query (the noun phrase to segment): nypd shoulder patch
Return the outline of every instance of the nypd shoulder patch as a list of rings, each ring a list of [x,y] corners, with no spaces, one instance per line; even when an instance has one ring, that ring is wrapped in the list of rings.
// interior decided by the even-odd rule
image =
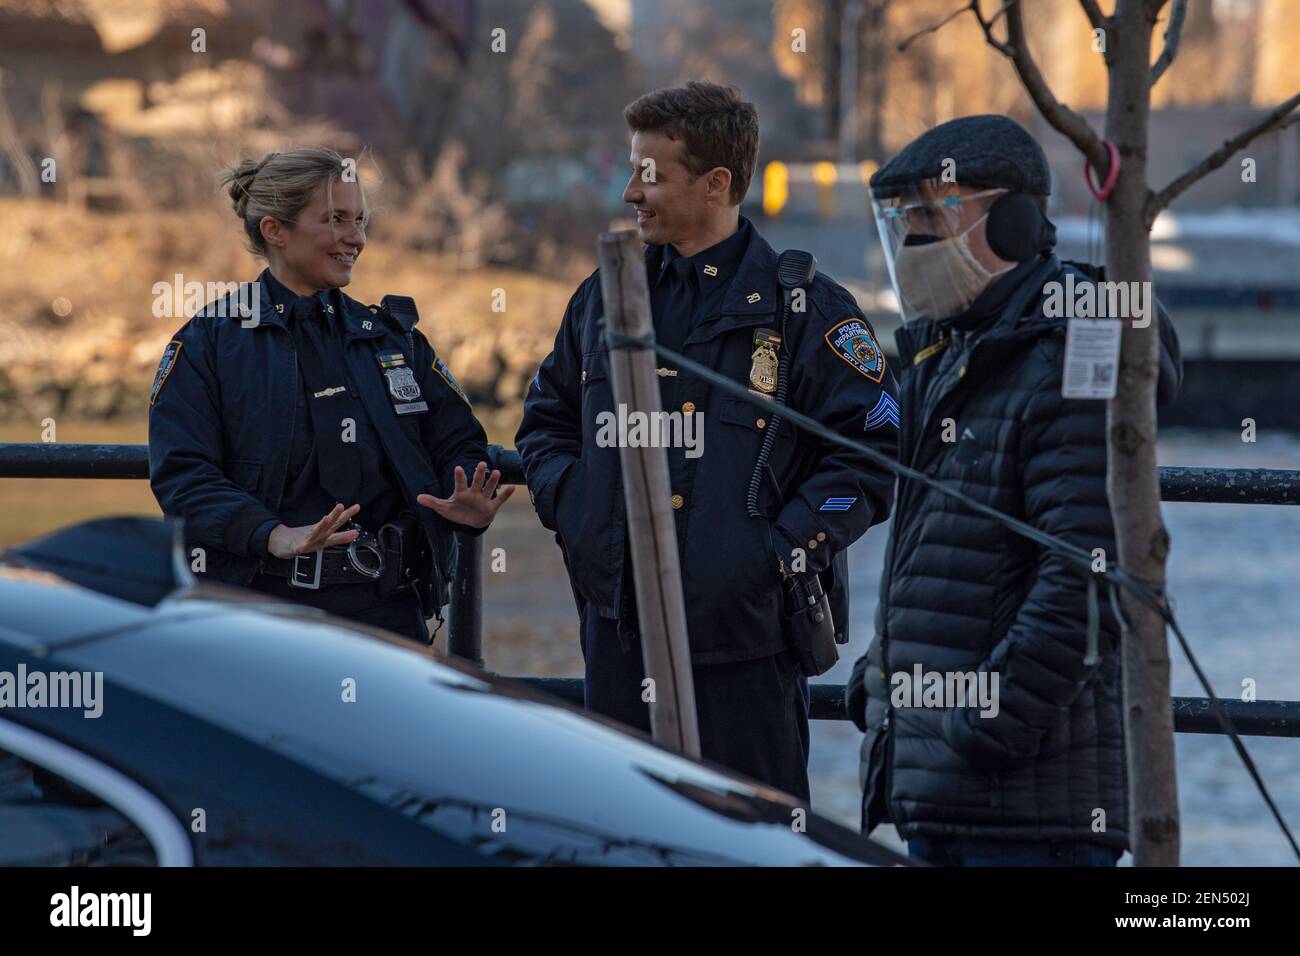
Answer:
[[[882,381],[886,367],[883,353],[864,319],[852,317],[838,323],[826,333],[825,339],[833,351],[867,378],[878,383]]]
[[[468,405],[470,405],[469,399],[455,378],[446,364],[435,353],[433,365],[433,371],[438,374],[455,393]]]
[[[179,340],[172,340],[167,345],[162,356],[151,387],[149,403],[153,405],[165,382],[175,366],[182,344]]]

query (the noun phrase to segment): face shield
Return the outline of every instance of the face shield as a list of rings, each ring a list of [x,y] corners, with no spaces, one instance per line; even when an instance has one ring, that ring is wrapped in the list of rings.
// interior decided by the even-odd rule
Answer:
[[[994,278],[1014,267],[1014,262],[992,272],[980,260],[996,262],[982,234],[972,234],[985,219],[992,204],[1009,190],[994,188],[962,194],[958,184],[929,180],[899,189],[873,190],[872,205],[889,274],[904,323],[919,317],[946,319],[963,313]]]

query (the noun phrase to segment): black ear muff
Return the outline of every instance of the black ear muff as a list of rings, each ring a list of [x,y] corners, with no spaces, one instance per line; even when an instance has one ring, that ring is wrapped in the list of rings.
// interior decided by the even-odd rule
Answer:
[[[999,257],[1008,261],[1023,262],[1053,247],[1056,239],[1056,230],[1039,205],[1037,198],[1025,193],[1006,193],[990,207],[986,224],[986,234],[990,249]]]

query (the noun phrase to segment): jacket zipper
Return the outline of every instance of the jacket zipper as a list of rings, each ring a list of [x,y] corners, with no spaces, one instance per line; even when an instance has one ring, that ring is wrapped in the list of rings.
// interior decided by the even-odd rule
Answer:
[[[886,735],[885,768],[885,802],[891,819],[897,829],[901,822],[894,805],[892,772],[895,743],[895,725],[893,707],[889,706],[881,728]],[[894,571],[899,535],[894,533],[891,538],[886,571],[886,584],[883,590],[882,629],[882,666],[886,676],[891,673],[889,661],[889,596]],[[943,392],[936,396],[934,406],[925,417],[922,426],[922,433],[943,402],[966,376],[963,371],[958,379]],[[904,431],[908,419],[904,415],[900,420],[900,448],[906,448],[910,431]],[[966,369],[980,343],[978,339],[971,350],[971,355],[959,357],[957,368]],[[955,330],[949,330],[950,348],[958,348]],[[903,503],[901,493],[894,512],[897,517]],[[908,465],[914,468],[917,455],[909,455]]]

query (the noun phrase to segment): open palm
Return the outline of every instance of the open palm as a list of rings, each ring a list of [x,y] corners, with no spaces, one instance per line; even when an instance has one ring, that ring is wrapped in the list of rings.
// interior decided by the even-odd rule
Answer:
[[[480,462],[476,468],[471,482],[460,465],[455,468],[455,486],[452,496],[446,499],[427,494],[417,495],[418,504],[433,510],[448,521],[470,527],[483,528],[490,524],[499,509],[515,490],[513,486],[507,486],[494,498],[501,475],[500,470],[494,470],[488,476],[486,462]]]

